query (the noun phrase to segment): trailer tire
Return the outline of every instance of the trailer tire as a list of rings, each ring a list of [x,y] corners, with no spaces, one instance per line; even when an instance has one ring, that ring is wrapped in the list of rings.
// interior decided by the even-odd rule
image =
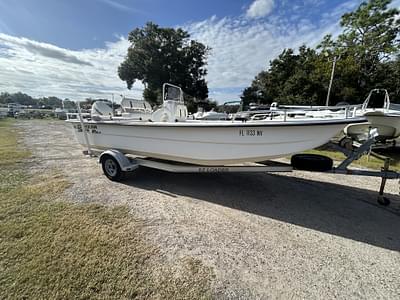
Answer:
[[[117,182],[121,181],[124,177],[124,172],[122,171],[120,166],[118,162],[115,158],[110,155],[104,155],[101,159],[102,168],[104,173],[106,177],[112,181],[117,181]]]
[[[333,165],[333,160],[330,158],[326,156],[314,154],[296,154],[291,157],[291,165],[292,165],[294,169],[300,170],[315,171],[328,171],[332,169]]]
[[[339,142],[339,146],[340,146],[345,149],[350,151],[354,150],[353,141],[353,139],[348,137],[343,137]]]

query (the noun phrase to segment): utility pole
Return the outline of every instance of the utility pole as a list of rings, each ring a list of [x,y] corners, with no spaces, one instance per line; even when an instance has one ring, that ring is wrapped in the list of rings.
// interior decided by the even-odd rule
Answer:
[[[112,92],[112,105],[113,117],[114,115],[114,95]]]
[[[325,106],[329,106],[329,100],[332,86],[334,75],[336,64],[336,63],[340,58],[340,56],[334,56],[332,65],[332,69],[331,74],[330,81],[328,89],[327,97]]]

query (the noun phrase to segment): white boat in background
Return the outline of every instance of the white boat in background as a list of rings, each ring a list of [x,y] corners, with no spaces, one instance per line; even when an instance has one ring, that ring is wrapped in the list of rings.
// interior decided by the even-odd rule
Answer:
[[[93,119],[98,120],[111,120],[109,119],[117,120],[121,119],[126,120],[149,120],[152,116],[152,107],[147,101],[124,97],[121,102],[121,110],[120,114],[116,114],[113,107],[112,103],[105,101],[97,101],[93,103],[91,110],[91,115]]]
[[[114,112],[111,103],[110,103],[106,101],[95,101],[92,105],[90,114],[93,119],[96,120],[108,119],[112,119],[114,115]]]
[[[379,136],[377,138],[378,140],[383,141],[395,139],[400,136],[400,110],[394,109],[392,110],[388,92],[384,89],[375,89],[370,91],[370,92],[363,104],[361,108],[356,111],[356,116],[364,116],[368,121],[360,124],[351,124],[344,129],[345,134],[359,141],[367,140],[369,132],[372,128],[377,128]],[[384,95],[379,103],[374,103],[371,100],[374,93],[378,94],[383,93]]]
[[[364,115],[373,128],[377,128],[379,136],[385,139],[394,139],[400,137],[400,112],[390,112],[376,111],[372,111],[364,114]]]
[[[152,113],[153,111],[151,105],[147,101],[124,97],[121,102],[121,107],[122,111],[121,115],[125,118],[138,118],[147,119],[151,118]]]
[[[250,119],[251,121],[264,120],[268,121],[271,120],[279,120],[283,121],[296,119],[297,120],[308,120],[312,119],[317,120],[332,119],[336,119],[351,118],[356,116],[355,113],[357,106],[346,105],[342,106],[334,106],[330,107],[322,106],[286,106],[274,107],[269,111],[265,113],[257,114],[253,115]]]
[[[320,120],[308,119],[279,121],[281,120],[244,122],[236,121],[211,121],[187,120],[187,110],[183,100],[183,92],[179,87],[164,83],[163,90],[163,106],[153,113],[150,120],[105,119],[77,120],[66,120],[73,126],[78,142],[83,146],[89,145],[91,149],[101,151],[112,149],[128,154],[186,163],[212,166],[233,164],[247,162],[259,162],[274,158],[282,157],[317,147],[326,143],[348,124],[363,121],[357,118],[341,118]]]
[[[210,121],[223,120],[227,120],[228,118],[228,114],[224,112],[217,112],[212,109],[211,111],[205,112],[200,111],[194,114],[193,115],[196,120],[206,120]]]

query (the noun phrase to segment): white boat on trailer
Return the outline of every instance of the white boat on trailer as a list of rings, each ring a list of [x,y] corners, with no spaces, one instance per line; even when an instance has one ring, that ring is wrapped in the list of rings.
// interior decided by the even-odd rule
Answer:
[[[257,162],[289,155],[318,147],[326,143],[352,121],[336,120],[320,120],[322,121],[274,122],[253,123],[191,122],[180,122],[172,123],[150,122],[96,121],[89,121],[84,124],[90,146],[93,149],[99,150],[116,149],[124,153],[161,159],[201,165],[221,165],[248,162]],[[72,121],[79,143],[86,147],[86,142],[82,129],[82,125],[75,121]]]
[[[229,121],[205,121],[187,120],[187,110],[184,104],[182,90],[178,87],[166,83],[163,87],[163,106],[152,114],[152,120],[101,119],[89,120],[66,120],[72,125],[79,143],[84,146],[89,145],[91,149],[99,151],[114,149],[127,154],[192,164],[208,166],[216,166],[250,162],[259,162],[274,158],[282,157],[297,153],[323,145],[350,123],[360,122],[364,119],[352,118],[341,118],[325,120],[316,120],[308,119],[281,121],[255,121],[251,122]]]
[[[292,156],[291,164],[269,161],[269,159],[284,156],[316,147],[326,143],[347,124],[365,121],[365,118],[337,118],[325,120],[305,119],[293,121],[232,122],[224,121],[215,122],[199,121],[186,121],[187,111],[184,105],[180,88],[170,85],[163,85],[163,107],[152,114],[153,121],[113,119],[97,121],[82,118],[66,120],[72,124],[79,143],[88,148],[87,154],[101,153],[99,159],[105,175],[110,179],[116,181],[121,180],[126,172],[134,171],[140,166],[177,173],[191,173],[268,172],[291,172],[293,168],[301,170],[365,176],[382,177],[378,198],[378,203],[385,206],[390,204],[390,200],[384,196],[384,190],[387,179],[400,179],[400,173],[390,170],[390,159],[386,157],[384,167],[379,171],[349,169],[348,166],[363,155],[370,152],[371,145],[375,143],[378,134],[376,129],[371,130],[368,139],[356,149],[351,150],[336,144],[330,143],[347,157],[335,168],[331,159],[322,155],[298,154]],[[167,87],[179,90],[178,96],[169,97],[177,92],[165,92]]]

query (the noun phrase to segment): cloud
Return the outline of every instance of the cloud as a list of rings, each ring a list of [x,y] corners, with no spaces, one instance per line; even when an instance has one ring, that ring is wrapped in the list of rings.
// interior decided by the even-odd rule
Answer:
[[[264,17],[271,13],[273,9],[274,5],[274,1],[272,0],[255,0],[249,7],[246,12],[246,17],[254,19]]]
[[[115,42],[107,43],[103,49],[85,49],[77,51],[62,48],[49,44],[4,34],[0,34],[0,91],[16,92],[22,91],[35,96],[47,96],[51,95],[76,100],[80,100],[90,97],[105,97],[110,99],[112,95],[128,94],[134,97],[140,97],[143,89],[141,83],[136,83],[131,91],[126,90],[126,84],[118,78],[117,69],[124,58],[129,44],[127,40],[122,38]]]
[[[297,14],[293,12],[287,16],[279,14],[277,10],[266,19],[252,20],[245,16],[219,18],[214,16],[199,22],[191,22],[183,26],[190,33],[192,38],[199,40],[212,48],[208,61],[208,71],[207,80],[210,91],[209,95],[221,103],[238,99],[242,89],[249,85],[253,79],[261,70],[265,70],[273,59],[286,48],[297,48],[303,44],[313,47],[320,42],[323,36],[329,33],[336,35],[340,32],[339,19],[344,12],[353,10],[360,2],[356,0],[350,0],[325,12],[319,21],[304,15],[302,11]],[[120,38],[116,41],[107,43],[103,48],[95,49],[70,50],[46,43],[37,42],[26,38],[0,34],[0,91],[16,92],[21,91],[36,96],[54,95],[62,98],[79,99],[90,97],[106,97],[111,98],[111,94],[128,94],[133,97],[141,97],[143,86],[137,82],[132,91],[128,91],[124,82],[119,79],[116,69],[126,56],[129,43],[125,38]],[[400,0],[396,0],[397,5]]]
[[[338,26],[336,22],[331,23],[323,27],[319,27],[306,19],[301,19],[295,25],[286,20],[279,18],[272,18],[267,22],[253,22],[249,21],[245,18],[224,18],[220,19],[213,17],[200,23],[193,23],[186,26],[192,37],[211,47],[211,54],[208,60],[208,75],[207,79],[210,88],[225,88],[244,87],[249,85],[256,74],[262,70],[267,68],[269,61],[273,59],[286,48],[296,48],[304,44],[311,46],[315,46],[322,38],[325,34],[338,31]]]
[[[131,8],[125,5],[113,0],[99,0],[106,4],[112,7],[122,11],[130,11],[131,9]]]
[[[91,65],[91,63],[77,58],[75,55],[71,54],[71,51],[54,46],[49,44],[32,41],[28,39],[24,38],[20,38],[14,37],[0,33],[0,45],[2,44],[5,46],[12,47],[19,46],[24,48],[31,53],[63,61],[68,63],[72,63],[80,65]]]
[[[117,10],[124,12],[133,12],[142,14],[146,14],[144,11],[137,9],[132,6],[128,6],[119,2],[115,0],[97,0]]]

